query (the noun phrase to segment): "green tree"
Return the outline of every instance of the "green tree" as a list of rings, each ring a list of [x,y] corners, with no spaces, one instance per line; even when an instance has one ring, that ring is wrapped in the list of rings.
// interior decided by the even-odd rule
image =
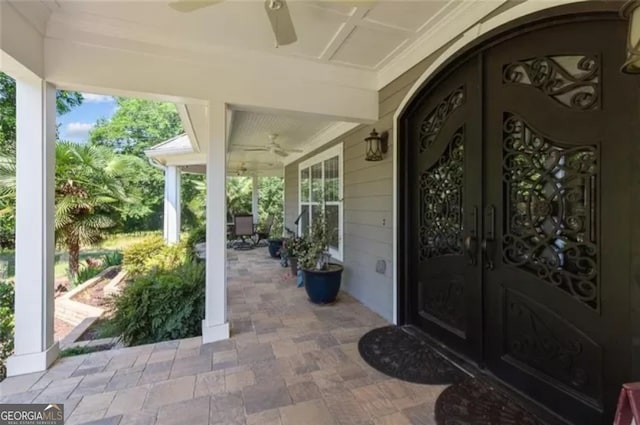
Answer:
[[[80,247],[97,243],[111,230],[117,226],[123,207],[135,200],[125,188],[131,173],[139,167],[140,159],[133,156],[116,154],[106,148],[87,145],[80,145],[69,142],[59,142],[56,146],[55,206],[55,234],[57,244],[69,251],[69,274],[71,279],[78,274]],[[15,197],[15,158],[4,155],[0,157],[0,197]]]
[[[243,214],[250,213],[252,208],[252,180],[248,177],[240,177],[235,176],[227,178],[226,190],[227,190],[227,216],[228,221],[232,221],[232,217],[237,214]]]
[[[274,220],[271,232],[274,235],[281,235],[283,228],[283,213],[284,191],[284,179],[280,177],[262,177],[259,181],[259,199],[260,219],[263,223],[269,215],[273,216]]]
[[[89,136],[90,143],[94,145],[106,146],[118,153],[132,154],[144,158],[144,150],[158,143],[181,134],[183,130],[180,119],[174,104],[163,102],[157,102],[139,99],[117,97],[116,101],[118,107],[114,115],[109,119],[99,119]]]
[[[164,172],[148,164],[143,151],[154,145],[181,134],[183,130],[180,119],[174,104],[137,99],[117,97],[118,109],[110,119],[99,119],[89,136],[89,143],[94,146],[102,146],[118,153],[134,155],[145,160],[129,178],[127,182],[128,189],[137,194],[138,202],[126,206],[123,210],[123,230],[130,231],[157,229],[162,226],[164,187]],[[187,196],[182,197],[187,204],[191,199]]]
[[[5,74],[0,72],[0,153],[6,157],[15,159],[16,143],[16,85],[15,80]],[[15,208],[15,196],[0,198],[0,248],[13,248],[15,239],[15,215],[13,215]],[[56,100],[57,102],[57,111],[58,115],[64,114],[76,107],[82,104],[83,98],[81,94],[76,92],[58,91]]]
[[[126,186],[132,174],[140,165],[140,159],[134,156],[114,154],[111,150],[94,146],[63,142],[56,145],[56,203],[55,220],[56,240],[58,244],[65,247],[69,253],[69,275],[74,278],[78,272],[80,250],[81,246],[91,245],[101,241],[108,231],[117,227],[123,208],[136,201]]]

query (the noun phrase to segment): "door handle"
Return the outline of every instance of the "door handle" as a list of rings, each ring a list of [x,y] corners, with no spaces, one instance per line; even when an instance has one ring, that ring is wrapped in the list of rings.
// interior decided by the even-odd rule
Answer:
[[[477,238],[469,235],[465,239],[464,245],[465,249],[468,259],[468,265],[476,265],[477,259],[476,260],[477,244]]]
[[[489,270],[494,270],[494,260],[496,248],[495,237],[495,207],[491,204],[487,209],[486,214],[487,230],[485,234],[485,237],[482,242],[482,249],[484,254],[485,260],[485,268]]]
[[[471,211],[471,217],[469,231],[467,236],[464,241],[464,246],[465,250],[468,260],[468,265],[476,265],[477,261],[477,224],[478,216],[477,212],[478,208],[474,206]]]

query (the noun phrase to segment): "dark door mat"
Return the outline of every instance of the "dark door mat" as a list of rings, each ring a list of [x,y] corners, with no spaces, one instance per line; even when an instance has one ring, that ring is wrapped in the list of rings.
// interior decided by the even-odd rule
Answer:
[[[377,370],[391,377],[414,383],[436,385],[451,384],[464,380],[468,375],[430,347],[427,342],[405,331],[400,327],[390,326],[375,329],[367,333],[360,339],[358,346],[361,357],[371,366]]]
[[[498,389],[485,380],[476,378],[468,378],[445,389],[437,399],[435,407],[435,417],[437,425],[547,425],[500,389]]]

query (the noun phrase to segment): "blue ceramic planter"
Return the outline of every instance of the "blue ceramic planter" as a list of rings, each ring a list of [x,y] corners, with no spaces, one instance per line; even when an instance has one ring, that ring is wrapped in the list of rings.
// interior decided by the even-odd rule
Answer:
[[[268,247],[269,253],[272,258],[280,258],[280,252],[282,248],[283,243],[283,239],[269,239],[268,242],[269,243]]]
[[[317,304],[326,304],[334,302],[338,294],[341,283],[341,277],[343,270],[343,266],[336,264],[329,264],[329,270],[323,271],[309,270],[303,269],[304,286],[311,302]]]

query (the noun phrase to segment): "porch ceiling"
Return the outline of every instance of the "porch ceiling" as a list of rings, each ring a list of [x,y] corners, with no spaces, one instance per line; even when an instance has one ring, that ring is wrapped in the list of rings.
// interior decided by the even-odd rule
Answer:
[[[175,47],[206,50],[216,46],[267,52],[274,55],[291,56],[319,62],[330,63],[370,70],[379,70],[433,26],[434,21],[455,10],[461,4],[451,0],[375,2],[363,2],[355,8],[352,3],[333,1],[289,1],[289,7],[298,36],[298,42],[275,49],[271,29],[261,1],[228,1],[190,13],[180,13],[168,7],[168,1],[73,1],[69,2],[20,0],[12,2],[29,16],[33,24],[47,32],[53,33],[62,25],[69,25],[92,33],[162,46],[169,44]]]
[[[340,123],[311,115],[290,115],[279,113],[263,113],[243,111],[233,111],[230,131],[228,151],[228,163],[230,169],[242,172],[242,168],[251,171],[282,170],[284,164],[290,157],[297,156],[293,151],[286,158],[267,151],[244,151],[246,147],[264,146],[269,143],[269,134],[278,134],[276,141],[284,150],[293,149],[308,151],[312,141],[330,128]]]
[[[279,134],[278,143],[285,148],[303,149],[306,153],[362,123],[376,122],[378,115],[378,90],[421,60],[501,5],[507,0],[351,1],[315,1],[287,0],[299,39],[296,43],[276,49],[262,0],[237,1],[229,0],[186,14],[170,9],[168,0],[106,1],[7,0],[13,10],[43,37],[45,79],[64,89],[169,100],[186,106],[179,108],[188,137],[194,142],[194,150],[204,157],[207,151],[209,123],[205,108],[208,102],[222,102],[232,109],[235,116],[229,128],[229,169],[260,171],[281,170],[282,166],[302,155],[294,153],[282,159],[269,152],[244,153],[242,146],[267,144],[270,132]]]

